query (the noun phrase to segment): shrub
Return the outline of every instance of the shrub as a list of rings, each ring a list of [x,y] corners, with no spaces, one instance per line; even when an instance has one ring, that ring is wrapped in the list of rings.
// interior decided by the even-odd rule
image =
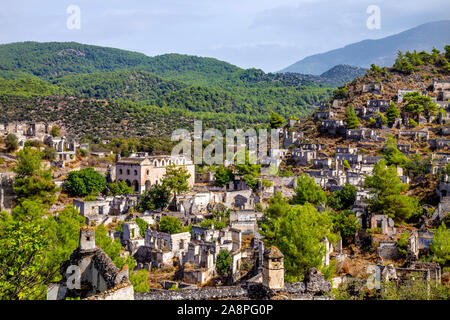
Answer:
[[[349,211],[347,210],[332,215],[333,221],[333,231],[340,234],[342,238],[344,244],[350,243],[354,236],[356,232],[360,227],[360,225],[357,217]]]
[[[314,205],[319,205],[323,203],[326,203],[327,199],[326,195],[322,188],[316,184],[313,178],[309,178],[306,174],[302,174],[297,181],[297,187],[295,190],[296,193],[293,198],[292,201],[293,204],[298,204],[302,205],[308,202]]]
[[[227,275],[230,270],[231,264],[231,256],[229,251],[221,249],[217,257],[216,265],[216,269],[217,273],[223,276]]]
[[[430,246],[430,248],[434,256],[434,260],[442,265],[444,265],[450,261],[450,232],[446,226],[443,222],[440,227],[435,231],[433,237],[433,241]]]
[[[9,134],[8,134],[5,140],[6,148],[8,152],[13,152],[17,150],[19,146],[17,136],[11,133]]]
[[[408,244],[408,240],[410,236],[410,233],[406,230],[407,231],[403,232],[399,239],[397,241],[398,250],[402,256],[406,257],[407,250]]]
[[[414,119],[410,118],[408,123],[409,125],[409,127],[417,127],[418,125],[418,124]]]
[[[69,194],[73,196],[82,196],[94,194],[97,194],[105,189],[106,185],[106,178],[95,170],[91,167],[76,171],[70,171],[66,180],[66,188]]]
[[[159,220],[158,227],[159,231],[166,233],[172,234],[179,233],[182,229],[181,225],[180,220],[174,217],[170,216],[163,216],[160,221]]]

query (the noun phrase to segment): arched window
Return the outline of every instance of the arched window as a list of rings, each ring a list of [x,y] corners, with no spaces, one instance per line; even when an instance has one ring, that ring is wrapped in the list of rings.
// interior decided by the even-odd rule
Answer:
[[[123,174],[123,170],[121,169],[119,169],[119,174],[122,175]]]
[[[131,170],[127,169],[127,175],[130,175],[130,171]]]
[[[134,170],[134,175],[138,175],[138,171],[136,170]]]
[[[153,166],[157,167],[158,165],[158,164],[157,160],[154,160],[153,165]]]

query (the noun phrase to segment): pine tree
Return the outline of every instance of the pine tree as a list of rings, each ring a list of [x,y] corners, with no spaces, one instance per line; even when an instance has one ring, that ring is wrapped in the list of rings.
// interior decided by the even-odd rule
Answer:
[[[347,129],[356,129],[359,127],[360,123],[358,118],[352,106],[348,106],[346,109],[345,116],[345,122]]]
[[[285,122],[283,118],[278,114],[273,111],[271,111],[270,124],[272,129],[273,128],[279,128],[284,126]]]
[[[400,111],[397,107],[392,101],[391,104],[387,107],[386,111],[386,115],[388,122],[389,126],[390,125],[394,124],[396,118],[400,117]]]

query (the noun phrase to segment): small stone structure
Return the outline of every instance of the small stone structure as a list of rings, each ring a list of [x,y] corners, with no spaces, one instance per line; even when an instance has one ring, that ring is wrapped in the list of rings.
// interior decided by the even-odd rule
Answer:
[[[263,267],[263,283],[267,288],[272,289],[284,289],[284,256],[279,249],[273,246],[264,252]]]
[[[63,278],[60,282],[49,284],[47,291],[47,300],[62,300],[68,297],[95,300],[134,300],[134,290],[128,278],[128,270],[125,266],[121,271],[116,267],[111,259],[99,248],[95,245],[95,230],[91,227],[82,227],[80,233],[79,247],[71,254],[69,259],[61,264],[60,271]]]
[[[381,95],[382,91],[382,84],[378,82],[374,82],[376,83],[364,84],[362,88],[362,93],[371,93],[379,95]]]

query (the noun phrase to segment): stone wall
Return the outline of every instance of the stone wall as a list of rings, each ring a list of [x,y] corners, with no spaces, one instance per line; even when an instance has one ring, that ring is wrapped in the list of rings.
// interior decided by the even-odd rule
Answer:
[[[223,286],[219,287],[208,287],[196,289],[170,290],[150,290],[150,292],[144,293],[135,293],[134,297],[136,301],[137,300],[208,300],[213,299],[236,298],[243,298],[247,297],[247,290],[242,287],[238,286]]]

